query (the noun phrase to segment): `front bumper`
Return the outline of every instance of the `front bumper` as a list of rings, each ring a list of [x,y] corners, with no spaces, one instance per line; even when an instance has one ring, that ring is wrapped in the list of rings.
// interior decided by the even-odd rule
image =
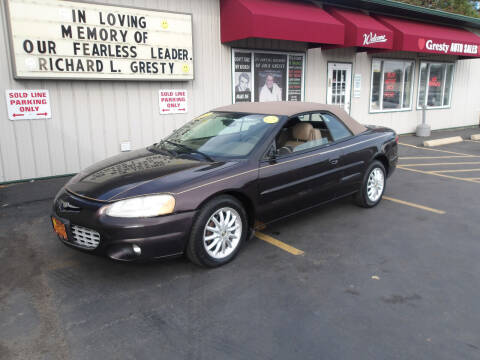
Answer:
[[[99,202],[84,199],[69,193],[64,190],[55,197],[52,215],[65,224],[68,240],[61,239],[64,244],[88,253],[106,256],[116,260],[128,261],[161,258],[183,254],[189,236],[192,223],[196,212],[192,211],[151,218],[116,218],[107,216],[99,211],[104,204]],[[93,249],[87,249],[79,246],[73,241],[74,237],[72,230],[73,225],[93,230],[100,234],[100,241],[97,247]],[[60,203],[73,205],[74,210],[63,207]],[[140,252],[134,250],[134,244],[140,248]]]

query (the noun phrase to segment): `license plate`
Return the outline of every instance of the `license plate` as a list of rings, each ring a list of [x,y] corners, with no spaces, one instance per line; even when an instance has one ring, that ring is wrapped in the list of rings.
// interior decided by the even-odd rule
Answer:
[[[52,222],[55,233],[60,237],[65,240],[67,240],[67,235],[65,225],[59,220],[53,217],[52,218]]]

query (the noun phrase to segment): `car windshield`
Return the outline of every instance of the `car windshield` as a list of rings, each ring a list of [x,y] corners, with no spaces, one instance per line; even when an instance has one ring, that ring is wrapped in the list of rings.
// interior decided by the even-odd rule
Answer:
[[[169,151],[180,153],[195,153],[201,155],[209,161],[213,157],[240,158],[247,156],[254,149],[264,136],[278,121],[278,117],[259,114],[233,113],[227,112],[209,112],[198,117],[183,126],[162,141],[158,145]]]

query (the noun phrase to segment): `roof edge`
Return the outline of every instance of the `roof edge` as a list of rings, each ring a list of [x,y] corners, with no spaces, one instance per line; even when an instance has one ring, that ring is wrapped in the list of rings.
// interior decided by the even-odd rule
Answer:
[[[376,6],[380,6],[384,8],[388,8],[394,10],[401,10],[409,13],[412,15],[419,15],[417,16],[426,15],[436,18],[438,20],[449,20],[449,22],[458,22],[460,26],[467,26],[480,29],[480,18],[477,18],[436,9],[432,9],[393,0],[357,0],[353,1],[345,0],[341,1],[329,0],[325,0],[320,3],[336,6],[343,6],[370,11],[374,13],[376,12],[374,8],[367,7],[364,5]],[[392,12],[391,16],[395,16]],[[415,21],[419,19],[411,19]],[[384,12],[380,10],[379,12]]]

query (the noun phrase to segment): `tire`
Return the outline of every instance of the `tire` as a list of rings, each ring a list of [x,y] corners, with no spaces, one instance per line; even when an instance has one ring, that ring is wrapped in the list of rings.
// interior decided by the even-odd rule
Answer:
[[[370,208],[376,206],[381,201],[383,194],[385,190],[386,182],[386,173],[384,165],[380,161],[375,160],[370,164],[365,173],[360,191],[355,195],[355,200],[356,204],[362,207],[366,208]],[[377,182],[381,181],[381,183]]]
[[[201,207],[192,227],[190,237],[186,249],[186,254],[190,261],[200,266],[209,267],[217,267],[225,264],[232,260],[238,253],[247,236],[248,230],[247,216],[241,203],[233,197],[226,195],[222,195],[211,200]]]

